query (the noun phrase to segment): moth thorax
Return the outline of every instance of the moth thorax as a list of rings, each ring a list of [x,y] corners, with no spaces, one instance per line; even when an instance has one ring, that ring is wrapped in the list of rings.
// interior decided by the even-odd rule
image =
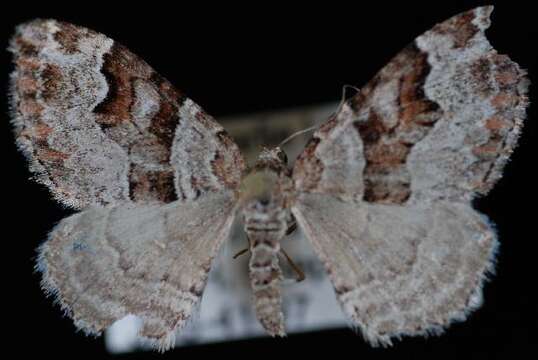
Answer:
[[[278,202],[281,194],[281,179],[287,168],[287,156],[280,148],[276,147],[271,149],[265,148],[261,151],[251,172],[242,179],[241,188],[241,197],[244,203],[256,203],[263,206]]]
[[[278,174],[270,169],[264,168],[265,169],[254,170],[243,179],[241,185],[241,198],[245,204],[257,203],[261,205],[267,205],[273,201],[278,187]]]

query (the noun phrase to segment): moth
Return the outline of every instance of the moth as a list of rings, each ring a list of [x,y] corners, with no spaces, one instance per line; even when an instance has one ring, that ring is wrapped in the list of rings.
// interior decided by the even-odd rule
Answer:
[[[431,28],[400,52],[355,95],[342,103],[336,112],[318,128],[291,169],[287,164],[286,155],[279,146],[262,150],[254,165],[247,167],[238,148],[226,131],[197,105],[122,45],[92,30],[53,20],[37,20],[18,26],[10,46],[16,67],[11,78],[12,121],[18,146],[27,157],[37,181],[48,186],[56,199],[79,212],[59,222],[39,249],[37,268],[42,274],[42,286],[47,294],[53,295],[78,328],[95,335],[130,313],[143,320],[139,335],[163,350],[172,346],[175,332],[183,326],[199,304],[214,257],[229,235],[234,218],[242,222],[249,241],[249,270],[256,316],[269,335],[284,336],[285,324],[281,308],[281,240],[297,225],[311,243],[328,274],[344,313],[371,345],[390,345],[394,337],[439,333],[454,321],[462,320],[482,303],[482,284],[492,270],[498,242],[492,224],[470,204],[474,197],[486,194],[498,180],[520,134],[527,104],[525,71],[507,57],[496,52],[485,37],[492,6],[467,11]]]

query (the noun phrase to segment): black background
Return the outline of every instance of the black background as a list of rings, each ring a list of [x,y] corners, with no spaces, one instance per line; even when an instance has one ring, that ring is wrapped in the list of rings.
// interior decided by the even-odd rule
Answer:
[[[224,115],[339,100],[343,84],[362,85],[398,51],[418,35],[438,22],[482,3],[473,1],[429,2],[396,6],[385,2],[355,2],[354,6],[333,3],[310,4],[292,9],[290,4],[260,3],[243,7],[216,7],[212,3],[196,8],[154,2],[136,3],[112,9],[110,1],[105,4],[76,2],[72,5],[38,7],[20,2],[8,10],[4,4],[0,18],[0,48],[5,48],[16,24],[37,17],[51,17],[90,27],[119,41],[138,54],[217,119]],[[476,201],[476,207],[496,222],[501,243],[496,276],[485,287],[485,304],[465,322],[453,325],[443,336],[426,339],[408,338],[389,349],[373,349],[350,330],[328,331],[289,336],[283,339],[263,339],[177,349],[164,354],[142,353],[120,356],[126,358],[184,358],[196,356],[294,356],[300,358],[316,354],[328,356],[350,356],[354,358],[402,356],[406,358],[467,356],[504,358],[536,353],[537,330],[536,263],[536,192],[536,107],[531,106],[520,143],[505,171],[505,176],[488,196]],[[33,273],[35,249],[56,222],[71,213],[51,200],[47,190],[30,181],[25,161],[15,148],[9,124],[6,101],[7,78],[11,68],[9,53],[2,51],[0,55],[0,81],[3,90],[1,116],[3,229],[2,237],[3,322],[3,352],[13,350],[20,354],[34,353],[47,356],[70,355],[74,358],[107,356],[102,338],[93,339],[76,332],[71,320],[62,317],[60,310],[44,297],[39,287],[39,277]],[[538,40],[537,12],[524,2],[497,2],[488,36],[497,50],[506,54],[529,71],[531,79],[536,84]]]

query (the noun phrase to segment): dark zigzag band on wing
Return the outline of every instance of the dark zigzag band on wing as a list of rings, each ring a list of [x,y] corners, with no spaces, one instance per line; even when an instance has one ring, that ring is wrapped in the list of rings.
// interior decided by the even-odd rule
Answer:
[[[9,49],[14,53],[16,69],[12,76],[12,102],[15,130],[18,144],[31,161],[31,170],[36,173],[39,181],[50,187],[57,199],[78,209],[93,205],[103,205],[124,201],[168,203],[177,199],[192,199],[204,193],[237,187],[244,167],[243,160],[236,145],[218,124],[143,61],[124,47],[103,35],[88,29],[52,20],[38,20],[19,26]],[[191,149],[183,152],[183,161],[189,161],[193,169],[178,168],[182,163],[171,163],[173,147],[181,151],[187,144],[182,138],[187,136],[183,132],[196,133],[200,140],[207,144],[205,148]]]
[[[485,7],[466,12],[444,22],[419,37],[395,57],[354,97],[343,106],[341,111],[320,128],[297,161],[294,171],[294,177],[299,191],[332,193],[339,196],[355,198],[374,203],[400,204],[425,198],[470,199],[475,193],[486,194],[501,175],[502,169],[517,142],[528,101],[526,95],[528,84],[525,71],[521,69],[505,55],[500,55],[491,47],[484,34],[490,23],[489,18],[492,8]],[[342,160],[340,168],[335,156]]]

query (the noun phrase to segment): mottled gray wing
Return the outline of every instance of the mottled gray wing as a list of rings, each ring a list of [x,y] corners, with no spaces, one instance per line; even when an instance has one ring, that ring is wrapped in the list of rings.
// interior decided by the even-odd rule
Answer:
[[[68,315],[72,317],[77,327],[90,334],[98,334],[114,322],[129,314],[135,315],[144,320],[139,335],[150,340],[154,346],[164,350],[173,345],[175,331],[184,325],[200,301],[212,260],[221,244],[228,236],[233,219],[235,199],[232,192],[208,193],[195,200],[176,201],[165,205],[143,205],[133,203],[121,206],[94,207],[62,220],[39,250],[38,268],[43,274],[42,287],[54,296]]]
[[[38,181],[47,185],[58,200],[79,210],[92,205],[105,205],[125,201],[166,203],[179,199],[193,199],[208,192],[234,188],[238,185],[244,166],[239,150],[223,129],[189,99],[175,89],[148,65],[124,47],[103,35],[81,27],[52,20],[36,20],[18,27],[10,46],[16,67],[12,77],[11,96],[16,139],[20,148],[28,158]]]
[[[344,312],[361,331],[364,337],[373,345],[391,345],[391,337],[439,333],[454,320],[464,320],[469,312],[481,305],[482,295],[481,286],[488,270],[492,270],[497,242],[493,231],[486,218],[467,205],[444,201],[404,206],[362,203],[340,200],[330,194],[300,194],[294,212],[295,217],[325,266]]]
[[[292,210],[298,222],[325,264],[345,311],[371,342],[389,344],[391,336],[420,334],[441,329],[453,320],[462,318],[479,303],[481,281],[490,267],[495,247],[494,233],[485,219],[472,208],[471,200],[476,193],[485,194],[499,178],[503,167],[516,143],[525,114],[527,83],[524,72],[506,56],[497,54],[485,37],[492,7],[482,7],[455,16],[420,36],[390,62],[353,98],[317,131],[296,163],[293,176],[298,195]]]
[[[299,191],[330,193],[344,197],[350,196],[370,202],[397,203],[437,198],[469,200],[477,193],[485,194],[499,178],[503,167],[516,144],[527,105],[525,72],[506,56],[498,54],[491,46],[485,36],[492,7],[482,7],[453,17],[420,36],[394,58],[353,98],[344,104],[336,115],[319,129],[298,159],[294,169],[294,178]]]

